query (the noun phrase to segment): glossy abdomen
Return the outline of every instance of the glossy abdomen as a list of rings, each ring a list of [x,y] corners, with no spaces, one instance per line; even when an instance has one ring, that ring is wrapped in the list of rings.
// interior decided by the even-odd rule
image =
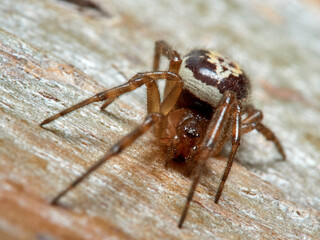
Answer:
[[[184,87],[194,95],[203,101],[215,107],[219,102],[224,92],[228,90],[234,92],[239,100],[244,101],[248,99],[250,92],[250,84],[243,70],[235,63],[229,60],[216,52],[204,50],[193,50],[183,58],[182,66],[179,73],[184,81]]]

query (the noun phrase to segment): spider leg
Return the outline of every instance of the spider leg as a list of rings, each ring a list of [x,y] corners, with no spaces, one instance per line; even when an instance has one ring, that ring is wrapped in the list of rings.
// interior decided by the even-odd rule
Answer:
[[[158,71],[160,63],[160,58],[162,55],[168,58],[169,62],[170,60],[169,71],[178,74],[182,61],[179,54],[168,44],[164,41],[157,41],[155,44],[155,50],[153,66],[153,71]]]
[[[221,99],[210,123],[207,132],[200,148],[198,156],[195,157],[199,159],[198,165],[196,169],[195,176],[191,185],[185,205],[181,216],[178,225],[179,228],[181,228],[185,219],[192,199],[197,185],[199,181],[204,167],[207,159],[211,156],[217,155],[220,151],[222,146],[221,142],[223,142],[225,130],[228,125],[228,120],[230,116],[231,109],[234,107],[234,103],[236,99],[235,94],[232,92],[226,91]],[[238,131],[239,125],[232,130],[235,132],[235,139],[238,138]],[[235,153],[234,151],[233,156],[233,157]],[[233,142],[237,142],[236,140]],[[235,122],[235,120],[232,121]],[[232,148],[235,149],[235,147]]]
[[[153,66],[153,71],[158,71],[159,69],[161,55],[167,58],[170,62],[168,71],[178,74],[179,72],[182,61],[179,54],[167,43],[164,41],[157,41],[155,44],[155,48]],[[175,86],[175,83],[168,81],[166,81],[166,82],[164,93],[165,98]],[[148,99],[150,99],[154,98],[154,95],[152,95],[152,88],[153,88],[157,87],[156,86],[155,82],[150,88],[147,88],[147,93]],[[148,111],[149,109],[149,102],[148,104]]]
[[[106,100],[104,104],[100,107],[101,112],[102,111],[117,99],[119,97],[114,97],[116,98]],[[158,95],[159,96],[158,98],[160,102],[160,96],[159,91],[157,92],[153,92],[154,96]],[[154,112],[158,112],[160,111],[160,107],[158,109],[156,108],[155,107],[155,111],[151,111],[149,112],[148,110],[148,113]],[[134,81],[134,78],[132,78],[127,81],[130,82]],[[147,86],[149,85],[147,84],[146,84]],[[157,86],[156,83],[155,86]],[[160,103],[159,105],[160,106]]]
[[[286,155],[282,146],[282,145],[279,140],[276,136],[271,130],[261,123],[257,123],[255,129],[263,135],[267,140],[272,141],[275,145],[277,149],[281,155],[284,161],[286,159]]]
[[[151,81],[150,83],[146,85],[147,91],[147,112],[149,113],[156,112],[160,112],[160,106],[161,102],[160,95],[159,91],[158,86],[155,81]]]
[[[286,159],[286,155],[282,146],[282,145],[279,140],[276,136],[271,130],[261,123],[262,119],[263,119],[263,115],[261,111],[253,108],[254,107],[250,107],[248,110],[248,116],[243,121],[242,119],[241,128],[241,135],[249,132],[255,129],[263,135],[268,140],[273,142],[284,160]]]
[[[165,82],[171,84],[171,88],[168,92],[163,102],[161,104],[159,90],[157,84],[154,82],[156,81],[152,81],[146,84],[147,88],[147,109],[148,113],[156,112],[160,112],[164,114],[165,115],[172,109],[181,93],[183,86],[182,81],[180,81],[175,82],[169,81]],[[102,105],[101,110],[108,106],[109,105],[116,99],[114,98],[115,99],[110,99],[108,100]],[[131,81],[133,80],[128,80]]]
[[[250,111],[244,110],[248,112],[248,114],[245,118],[241,120],[241,133],[240,131],[241,136],[245,134],[250,132],[256,128],[256,123],[261,121],[263,117],[263,115],[261,111],[260,110]],[[225,135],[224,140],[225,142],[232,137],[232,130]]]
[[[160,112],[160,96],[157,84],[153,81],[149,82],[151,83],[146,84],[147,90],[147,112],[149,113],[156,112]],[[103,110],[111,104],[116,98],[112,98],[114,99],[109,99],[101,106],[100,110]],[[129,79],[128,82],[130,82],[134,81],[134,79]]]
[[[256,124],[262,121],[263,117],[263,113],[259,110],[253,109],[247,110],[248,114],[246,118],[244,118],[241,122],[241,135],[245,134],[250,132],[256,128]]]
[[[147,84],[146,83],[147,89],[147,107],[148,113],[156,112],[160,112],[164,114],[165,115],[172,109],[176,102],[182,90],[183,86],[182,82],[180,81],[175,82],[169,81],[166,82],[166,84],[170,83],[171,87],[168,91],[164,100],[161,104],[160,101],[160,97],[159,90],[157,84],[153,81]],[[101,110],[103,109],[112,103],[115,99],[114,97],[114,99],[110,99],[108,100],[102,105]]]
[[[161,79],[165,79],[168,81],[178,82],[182,87],[182,81],[179,75],[170,72],[147,72],[143,73],[139,73],[134,76],[126,83],[108,90],[99,93],[89,98],[58,113],[44,120],[40,125],[41,126],[46,124],[73,111],[94,102],[109,100],[111,100],[106,103],[111,103],[114,99],[125,93],[132,91],[140,87],[145,84],[147,85],[157,80]]]
[[[179,54],[171,47],[164,41],[157,41],[155,44],[155,50],[153,64],[153,71],[158,71],[160,63],[160,57],[163,56],[167,57],[170,62],[168,71],[177,74],[179,73],[180,68],[182,61]],[[160,112],[160,96],[158,87],[154,80],[147,85],[147,112],[149,113],[156,112]],[[164,96],[167,96],[171,89],[175,87],[175,83],[170,82],[172,81],[167,81],[166,83],[165,92]],[[102,110],[112,103],[116,98],[110,99],[102,105],[101,110]]]
[[[236,100],[235,110],[232,114],[232,137],[231,144],[232,142],[232,147],[226,167],[223,175],[220,182],[218,190],[215,197],[215,203],[218,203],[219,200],[226,181],[232,165],[234,158],[235,155],[240,144],[240,140],[241,136],[240,132],[241,128],[241,106],[240,101]]]
[[[75,187],[80,183],[94,171],[112,157],[117,155],[121,153],[125,149],[129,146],[139,137],[148,131],[154,124],[158,124],[163,118],[163,114],[159,113],[152,113],[147,116],[142,124],[130,133],[123,137],[119,142],[112,146],[109,150],[100,160],[95,163],[80,176],[76,179],[66,188],[57,195],[50,203],[54,205],[57,204],[60,198],[64,196],[64,195]]]

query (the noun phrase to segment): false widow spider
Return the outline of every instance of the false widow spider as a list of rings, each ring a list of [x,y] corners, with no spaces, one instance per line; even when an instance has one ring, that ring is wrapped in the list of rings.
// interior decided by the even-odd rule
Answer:
[[[148,114],[142,124],[111,147],[107,153],[52,200],[51,204],[57,204],[60,198],[76,186],[110,158],[119,154],[153,126],[155,135],[167,149],[169,158],[177,162],[194,162],[194,178],[181,216],[178,225],[180,229],[185,219],[197,185],[199,181],[207,159],[216,156],[227,142],[231,141],[231,149],[225,170],[221,179],[214,201],[218,203],[240,142],[241,136],[255,129],[264,135],[266,139],[273,142],[284,159],[286,158],[282,145],[272,131],[261,123],[263,116],[262,112],[254,108],[249,102],[251,89],[249,80],[241,68],[235,63],[215,52],[206,50],[193,50],[182,59],[178,53],[164,41],[157,41],[155,45],[155,52],[152,72],[145,72],[136,74],[126,83],[95,95],[48,118],[40,124],[42,126],[77,109],[94,102],[106,101],[100,109],[104,109],[122,94],[135,90],[145,84],[147,89],[147,108]],[[169,69],[165,71],[159,71],[160,57],[165,56],[169,61]],[[156,81],[166,79],[163,101],[161,102],[159,90]]]

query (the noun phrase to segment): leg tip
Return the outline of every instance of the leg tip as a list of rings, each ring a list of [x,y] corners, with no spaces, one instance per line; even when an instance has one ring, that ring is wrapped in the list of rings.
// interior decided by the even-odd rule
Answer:
[[[217,194],[215,197],[214,202],[216,204],[218,204],[220,199],[221,194]]]
[[[47,124],[51,121],[50,119],[46,119],[39,124],[40,126],[41,127],[42,127]]]
[[[178,224],[178,228],[181,229],[183,225],[184,219],[180,219],[179,223]]]
[[[54,198],[50,201],[50,204],[55,206],[56,204],[57,206],[61,197],[60,193],[59,195]]]

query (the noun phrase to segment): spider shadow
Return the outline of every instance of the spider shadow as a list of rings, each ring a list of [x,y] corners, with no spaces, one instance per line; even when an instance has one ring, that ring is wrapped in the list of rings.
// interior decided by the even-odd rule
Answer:
[[[56,136],[60,138],[58,139],[63,139],[68,141],[79,142],[81,138],[84,138],[80,134],[75,132],[76,131],[72,131],[72,134],[71,134],[67,132],[59,130],[61,129],[52,128],[44,126],[41,126],[41,128],[45,129],[47,131],[52,133]]]
[[[49,205],[53,207],[57,207],[61,208],[65,210],[69,210],[73,208],[74,207],[74,203],[73,205],[69,200],[68,204],[66,201],[59,201],[58,203],[54,204],[51,203],[51,199],[50,199],[47,201]]]
[[[100,109],[100,112],[106,116],[113,119],[114,121],[119,122],[125,123],[131,126],[133,126],[137,125],[137,121],[135,120],[133,120],[129,118],[124,118],[120,115],[109,109],[110,110],[104,109]]]
[[[276,169],[280,163],[284,163],[287,161],[281,158],[278,158],[272,161],[264,162],[250,162],[238,160],[238,162],[242,164],[242,165],[248,169],[252,170],[261,171],[265,172],[266,171],[269,169]]]
[[[195,159],[190,159],[185,162],[178,162],[170,158],[167,158],[164,164],[164,168],[167,170],[169,169],[178,172],[184,176],[185,177],[189,178],[193,178],[195,174],[198,163],[199,162]],[[202,173],[203,175],[208,177],[212,176],[213,172],[212,171],[212,167],[210,166],[212,161],[224,161],[226,165],[228,159],[225,155],[221,154],[218,154],[218,155],[214,157],[210,157],[207,161],[205,165]]]
[[[249,170],[264,171],[264,172],[268,170],[269,169],[274,169],[278,168],[278,164],[281,163],[287,162],[288,161],[281,158],[282,157],[272,156],[267,156],[267,159],[263,158],[259,158],[259,160],[254,159],[252,160],[246,160],[250,158],[245,154],[243,154],[250,150],[248,150],[243,148],[239,148],[238,152],[235,158],[234,157],[234,161],[240,164]],[[224,157],[228,157],[228,155],[231,149],[231,146],[227,144],[222,150],[221,153]]]
[[[193,176],[194,172],[194,167],[196,167],[194,161],[180,163],[168,158],[165,162],[164,165],[165,170],[169,170],[169,169],[180,173],[181,174],[185,177],[190,178]]]
[[[56,135],[60,137],[64,137],[67,135],[63,134],[63,132],[57,129],[53,129],[46,126],[40,126],[41,128]]]

